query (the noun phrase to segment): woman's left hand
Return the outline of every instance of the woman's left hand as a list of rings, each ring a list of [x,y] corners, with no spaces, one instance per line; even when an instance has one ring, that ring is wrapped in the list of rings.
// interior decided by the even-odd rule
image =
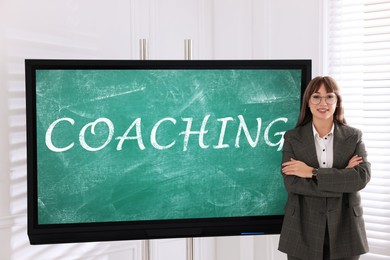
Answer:
[[[357,155],[354,156],[350,159],[348,164],[346,168],[352,168],[358,165],[363,162],[363,158]]]
[[[292,158],[291,157],[290,161],[286,162],[282,164],[282,173],[288,175],[294,175],[303,178],[311,178],[312,176],[312,171],[314,168],[307,165],[304,162],[296,160]]]

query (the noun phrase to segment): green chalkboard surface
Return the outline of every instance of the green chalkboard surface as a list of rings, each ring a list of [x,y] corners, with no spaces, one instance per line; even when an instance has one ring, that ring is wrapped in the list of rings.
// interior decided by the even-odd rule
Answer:
[[[44,69],[36,69],[36,125],[37,167],[37,206],[38,224],[54,224],[186,219],[282,215],[286,196],[280,172],[281,151],[284,131],[294,127],[299,113],[302,83],[302,71],[298,69],[183,69],[179,68],[157,69]]]

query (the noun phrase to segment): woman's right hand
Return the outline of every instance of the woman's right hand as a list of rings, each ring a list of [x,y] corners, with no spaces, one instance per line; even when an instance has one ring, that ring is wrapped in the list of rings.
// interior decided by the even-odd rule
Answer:
[[[357,155],[354,156],[350,159],[348,164],[346,168],[352,168],[358,165],[363,162],[363,161],[362,157],[361,157]]]

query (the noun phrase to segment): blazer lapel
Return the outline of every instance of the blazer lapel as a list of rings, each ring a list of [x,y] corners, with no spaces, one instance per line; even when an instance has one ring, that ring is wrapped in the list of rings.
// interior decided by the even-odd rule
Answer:
[[[336,168],[339,167],[342,161],[343,156],[341,147],[341,143],[344,138],[344,137],[341,136],[341,133],[338,125],[335,121],[334,125],[334,129],[333,146],[333,166],[331,166]]]
[[[315,147],[313,130],[312,127],[312,123],[308,123],[302,127],[302,130],[301,135],[302,139],[301,140],[306,153],[306,159],[307,164],[319,169],[319,165]]]
[[[335,121],[334,138],[333,148],[334,152],[333,165],[334,168],[341,168],[339,169],[346,167],[346,162],[348,162],[350,158],[349,157],[355,148],[355,144],[350,140],[351,135],[350,131],[346,131],[340,124]]]

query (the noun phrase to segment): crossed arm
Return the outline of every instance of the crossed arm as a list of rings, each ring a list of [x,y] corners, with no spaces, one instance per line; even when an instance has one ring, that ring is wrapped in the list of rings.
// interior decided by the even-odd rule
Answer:
[[[364,144],[360,140],[357,144],[355,152],[357,154],[350,158],[347,165],[344,169],[330,168],[320,168],[316,181],[312,179],[312,173],[313,167],[300,160],[296,159],[290,143],[285,143],[283,155],[282,171],[286,188],[289,193],[294,193],[302,195],[321,197],[340,197],[344,193],[355,192],[364,188],[370,179],[370,164],[367,160],[366,150]]]
[[[292,158],[290,158],[290,161],[288,161],[282,164],[282,173],[288,175],[292,175],[303,178],[312,178],[312,171],[314,167],[309,166],[303,162]],[[346,168],[352,168],[358,165],[363,162],[363,158],[359,155],[355,155],[350,159],[348,164]]]

